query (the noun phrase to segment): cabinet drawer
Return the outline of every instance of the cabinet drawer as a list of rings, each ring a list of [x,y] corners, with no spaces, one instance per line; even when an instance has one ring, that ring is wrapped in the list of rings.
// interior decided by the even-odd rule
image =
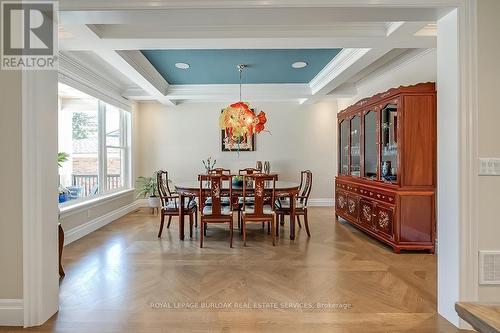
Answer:
[[[366,197],[377,200],[389,203],[390,204],[395,204],[395,194],[393,193],[378,190],[374,190],[365,188],[360,188],[358,191],[359,194]]]

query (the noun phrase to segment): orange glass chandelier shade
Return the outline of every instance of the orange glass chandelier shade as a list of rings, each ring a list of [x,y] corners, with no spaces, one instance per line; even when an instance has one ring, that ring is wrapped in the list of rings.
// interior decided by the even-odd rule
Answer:
[[[246,137],[255,133],[260,133],[265,129],[266,117],[265,113],[262,111],[257,115],[251,110],[248,103],[244,102],[239,102],[232,104],[224,109],[220,116],[219,122],[221,129],[225,130],[227,136],[235,138]]]

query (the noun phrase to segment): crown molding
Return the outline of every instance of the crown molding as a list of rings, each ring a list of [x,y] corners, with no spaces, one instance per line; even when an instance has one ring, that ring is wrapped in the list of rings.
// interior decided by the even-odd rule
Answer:
[[[120,86],[110,81],[99,74],[84,66],[73,58],[65,54],[61,53],[59,55],[59,73],[58,77],[60,82],[71,86],[99,99],[128,111],[132,110],[130,101],[122,97],[121,93],[122,89]]]

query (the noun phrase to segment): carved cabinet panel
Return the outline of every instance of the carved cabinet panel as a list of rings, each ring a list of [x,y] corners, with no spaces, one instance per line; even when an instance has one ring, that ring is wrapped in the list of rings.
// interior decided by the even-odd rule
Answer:
[[[360,210],[359,219],[359,223],[368,228],[373,229],[374,229],[375,223],[374,225],[375,217],[375,210],[373,205],[372,202],[362,199],[359,202],[359,212]]]
[[[336,194],[336,209],[342,212],[346,212],[347,208],[347,195],[346,193],[341,191],[337,191]]]
[[[359,207],[359,198],[356,196],[351,195],[347,195],[347,205],[346,210],[347,214],[354,218],[357,222],[358,217]]]
[[[393,239],[393,228],[394,212],[393,208],[386,206],[380,205],[376,205],[375,210],[375,226],[378,233],[382,234],[385,238]]]

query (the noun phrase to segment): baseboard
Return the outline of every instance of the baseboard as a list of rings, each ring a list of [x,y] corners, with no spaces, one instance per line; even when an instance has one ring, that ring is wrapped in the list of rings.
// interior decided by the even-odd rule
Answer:
[[[334,206],[334,199],[332,198],[312,198],[308,200],[308,206],[319,207],[330,207]]]
[[[24,318],[23,299],[0,299],[0,326],[23,326],[24,322]]]
[[[131,212],[141,207],[141,203],[139,199],[130,204],[122,207],[118,209],[87,222],[79,226],[66,231],[65,232],[65,240],[64,244],[65,246],[77,240],[102,227]]]
[[[136,202],[139,206],[140,207],[149,207],[149,203],[148,199],[140,199],[136,200]]]

